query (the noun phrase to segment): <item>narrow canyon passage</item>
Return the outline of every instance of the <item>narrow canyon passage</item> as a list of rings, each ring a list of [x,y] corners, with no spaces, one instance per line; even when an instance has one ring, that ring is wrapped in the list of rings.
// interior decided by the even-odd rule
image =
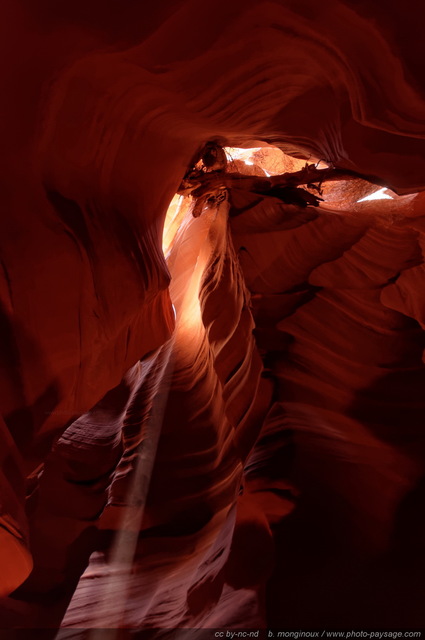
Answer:
[[[2,41],[5,72],[3,195],[0,241],[1,332],[0,629],[45,629],[52,639],[60,628],[70,638],[101,636],[102,629],[134,629],[155,636],[178,629],[424,627],[423,537],[425,328],[423,296],[425,174],[423,40],[419,37],[420,11],[414,3],[386,8],[385,19],[376,4],[336,0],[323,7],[309,0],[296,2],[167,0],[159,6],[65,3],[59,7],[46,0],[36,8],[22,0],[9,6],[11,32]]]
[[[76,591],[64,621],[65,626],[97,626],[103,628],[122,623],[126,626],[178,627],[200,625],[219,598],[225,585],[235,579],[228,567],[232,536],[241,526],[250,528],[271,546],[271,533],[266,519],[258,509],[235,509],[244,481],[243,468],[247,452],[255,442],[259,425],[268,408],[271,395],[270,383],[261,379],[261,363],[252,334],[254,325],[249,307],[249,297],[228,231],[228,203],[208,209],[195,219],[192,214],[193,204],[189,198],[177,198],[177,205],[169,207],[164,232],[164,244],[171,277],[170,294],[176,314],[176,328],[170,343],[169,357],[172,362],[165,384],[168,388],[164,410],[154,426],[160,433],[147,499],[140,525],[141,537],[136,547],[130,575],[121,561],[111,575],[110,558],[95,556]],[[136,401],[124,430],[125,452],[111,488],[110,503],[100,521],[101,528],[110,535],[123,528],[122,513],[132,501],[131,489],[135,455],[143,455],[146,437],[146,425],[152,417],[140,409]],[[140,591],[150,593],[144,609],[136,601]],[[255,551],[255,536],[245,554],[246,563]],[[255,588],[260,581],[254,571],[250,586]],[[117,581],[126,596],[117,599]],[[137,394],[144,392],[143,405],[147,404],[146,389],[139,387]],[[158,403],[158,395],[151,395],[152,408]],[[155,390],[154,376],[150,373],[151,392]],[[128,535],[123,544],[129,545]]]

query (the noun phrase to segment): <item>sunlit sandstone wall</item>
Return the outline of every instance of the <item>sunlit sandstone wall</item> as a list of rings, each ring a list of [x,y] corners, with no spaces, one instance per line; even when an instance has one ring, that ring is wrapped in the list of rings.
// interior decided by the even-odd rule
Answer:
[[[251,196],[236,198],[231,220],[232,235],[252,298],[256,340],[266,367],[277,378],[276,402],[264,426],[253,457],[271,487],[276,476],[298,488],[297,508],[276,531],[278,554],[274,575],[268,590],[269,620],[270,626],[325,625],[328,620],[337,625],[380,624],[419,625],[423,619],[418,602],[423,596],[425,586],[420,576],[424,555],[421,505],[425,466],[423,424],[425,405],[421,393],[425,377],[423,320],[419,310],[422,293],[412,288],[423,268],[423,222],[418,213],[422,195],[362,204],[347,201],[346,207],[333,210],[328,204],[307,212],[283,206],[275,199]]]
[[[267,520],[244,487],[243,466],[257,436],[270,402],[271,383],[261,378],[261,361],[255,347],[249,299],[228,233],[227,216],[228,206],[224,204],[218,209],[208,210],[197,220],[187,210],[167,260],[172,279],[170,292],[176,311],[176,329],[170,343],[164,347],[163,356],[167,365],[158,371],[153,363],[162,355],[154,354],[141,368],[149,366],[149,374],[137,390],[124,425],[124,454],[113,483],[108,506],[100,522],[100,528],[108,534],[115,534],[111,553],[93,559],[80,584],[68,610],[65,622],[67,626],[115,626],[121,622],[131,626],[175,627],[185,623],[198,624],[219,598],[224,584],[234,584],[245,565],[246,585],[255,588],[260,585],[271,566],[251,561],[258,541],[272,549],[271,534]],[[242,527],[251,544],[235,550],[236,562],[230,549],[236,522],[236,531]],[[134,540],[134,558],[130,558],[130,568],[122,561],[136,527],[142,538]],[[155,455],[152,477],[145,478],[149,464],[145,451],[151,451]],[[148,498],[142,495],[144,481],[148,486]],[[162,393],[163,405],[158,412],[158,398]],[[152,450],[152,442],[157,438],[157,451]],[[82,457],[76,448],[74,460]]]

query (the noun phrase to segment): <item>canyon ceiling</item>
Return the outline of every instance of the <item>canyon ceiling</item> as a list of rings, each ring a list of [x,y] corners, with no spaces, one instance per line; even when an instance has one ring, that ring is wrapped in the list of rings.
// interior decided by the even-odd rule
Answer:
[[[1,331],[0,628],[60,628],[112,628],[157,629],[364,626],[425,627],[425,399],[425,295],[425,79],[424,8],[415,0],[393,3],[347,0],[163,0],[159,2],[6,0],[2,39],[2,212],[0,240]],[[381,188],[384,199],[366,199]]]

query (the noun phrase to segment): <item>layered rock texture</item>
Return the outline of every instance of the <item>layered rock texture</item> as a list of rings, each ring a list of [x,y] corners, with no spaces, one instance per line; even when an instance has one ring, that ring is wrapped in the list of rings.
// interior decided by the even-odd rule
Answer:
[[[0,628],[60,628],[127,628],[157,631],[188,627],[424,626],[423,492],[425,467],[424,386],[425,109],[423,23],[417,1],[387,6],[372,2],[167,0],[154,7],[138,2],[27,2],[7,2],[8,26],[1,40],[4,74],[1,257],[0,584]],[[307,162],[336,175],[333,180],[303,185],[310,197],[279,191],[277,180],[302,169]],[[186,186],[198,170],[221,186],[201,199]],[[385,200],[363,200],[382,187]]]

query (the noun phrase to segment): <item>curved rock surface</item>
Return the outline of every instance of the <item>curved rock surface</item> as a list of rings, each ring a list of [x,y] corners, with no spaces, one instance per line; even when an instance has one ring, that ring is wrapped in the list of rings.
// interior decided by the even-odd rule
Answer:
[[[2,339],[1,365],[0,620],[3,627],[105,627],[166,628],[220,625],[243,626],[248,604],[255,612],[250,622],[254,627],[334,624],[423,625],[422,541],[424,324],[423,281],[425,158],[423,39],[419,36],[420,8],[412,1],[382,10],[378,3],[278,1],[169,0],[149,9],[139,3],[39,3],[37,8],[23,0],[8,3],[9,25],[1,46],[6,91],[2,123],[4,211],[0,235]],[[355,179],[324,184],[321,207],[302,208],[241,189],[229,188],[228,200],[194,218],[187,200],[176,200],[166,219],[168,205],[205,145],[210,140],[227,147],[258,147],[245,173],[254,177],[299,170],[298,161],[267,150],[269,143],[296,157],[349,171]],[[358,202],[376,188],[371,183],[389,187],[390,200]],[[402,604],[400,585],[413,576]],[[243,172],[244,160],[236,159],[232,171]]]

